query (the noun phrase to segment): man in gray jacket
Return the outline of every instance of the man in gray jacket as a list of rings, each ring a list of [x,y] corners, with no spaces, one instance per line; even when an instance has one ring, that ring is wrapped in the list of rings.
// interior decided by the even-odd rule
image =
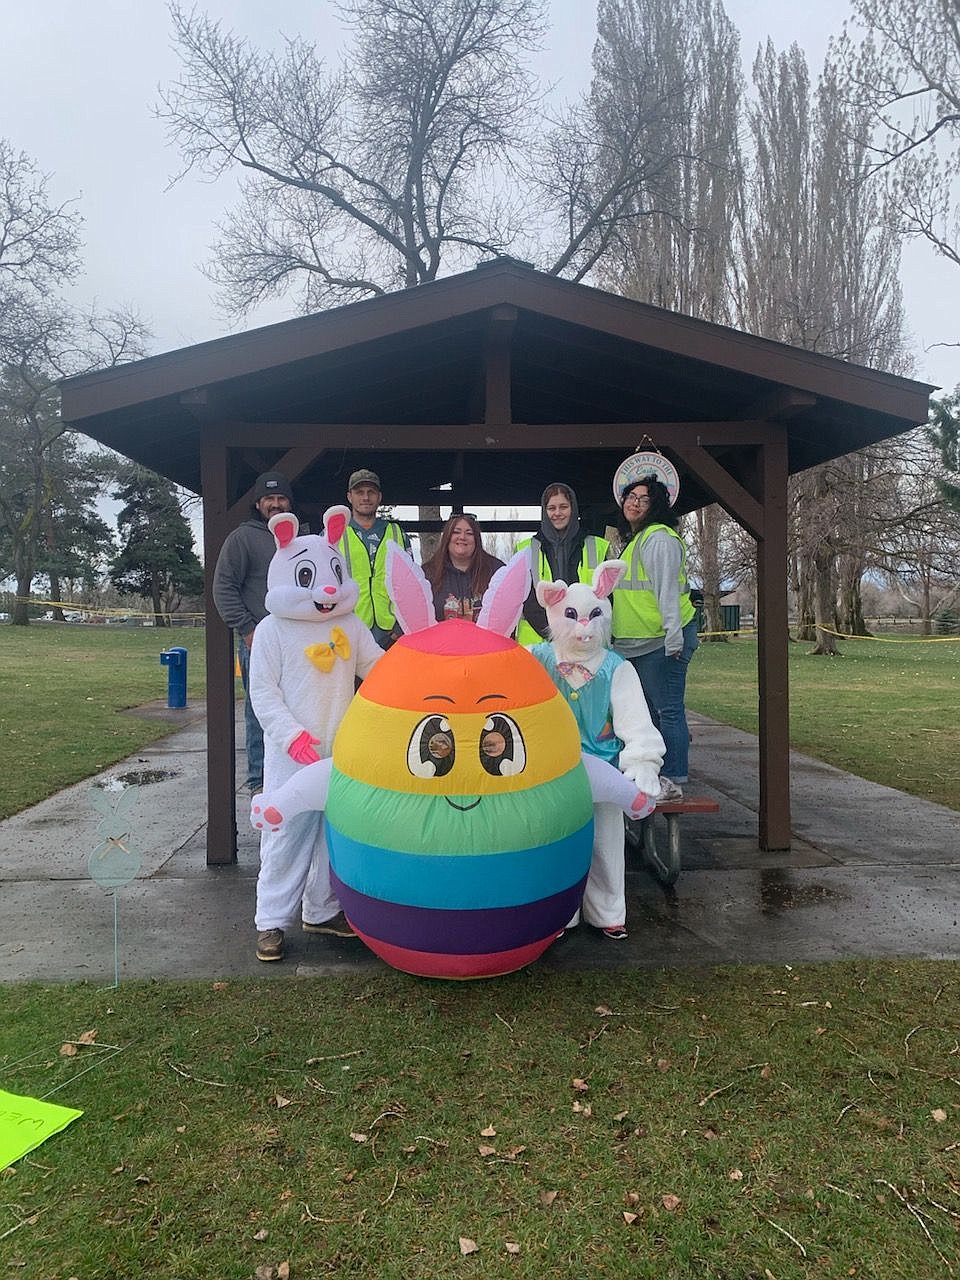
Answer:
[[[263,731],[254,713],[249,696],[249,663],[256,625],[267,615],[264,605],[267,569],[277,547],[266,523],[274,514],[292,510],[292,490],[288,479],[279,472],[266,472],[258,477],[253,492],[252,516],[230,533],[223,543],[214,572],[213,595],[218,612],[225,623],[236,631],[239,638],[238,653],[244,691],[245,741],[247,761],[247,787],[253,795],[263,789]]]

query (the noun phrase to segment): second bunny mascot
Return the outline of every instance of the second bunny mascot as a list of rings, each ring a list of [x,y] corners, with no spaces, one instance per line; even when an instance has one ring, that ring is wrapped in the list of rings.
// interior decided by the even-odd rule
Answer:
[[[614,764],[644,792],[655,797],[659,791],[658,773],[664,754],[664,741],[652,722],[639,679],[631,664],[609,649],[612,610],[609,598],[627,567],[620,561],[605,561],[594,570],[592,586],[583,583],[541,582],[536,585],[536,597],[546,611],[551,640],[531,648],[567,701],[577,721],[584,751]],[[582,906],[582,918],[612,939],[626,938],[626,919],[623,815],[616,805],[600,803],[594,806],[594,850]]]
[[[264,785],[266,790],[276,790],[302,767],[331,754],[334,735],[354,694],[356,676],[365,677],[383,652],[354,611],[359,591],[336,548],[351,514],[346,507],[333,506],[324,513],[324,535],[299,535],[299,521],[291,512],[272,516],[268,525],[278,546],[267,574],[266,617],[258,626],[251,654],[250,689],[252,704],[265,733]],[[282,831],[263,831],[256,904],[257,957],[265,961],[282,959],[284,934],[301,904],[305,929],[351,937],[331,885],[322,813],[306,812],[291,820]]]

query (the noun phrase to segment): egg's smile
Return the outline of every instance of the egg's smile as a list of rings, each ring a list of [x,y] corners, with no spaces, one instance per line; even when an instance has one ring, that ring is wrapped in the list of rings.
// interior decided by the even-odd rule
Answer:
[[[462,805],[456,803],[448,797],[443,797],[450,806],[462,812],[465,812],[473,809],[478,806],[481,801],[482,797],[478,796],[476,800],[470,804]]]

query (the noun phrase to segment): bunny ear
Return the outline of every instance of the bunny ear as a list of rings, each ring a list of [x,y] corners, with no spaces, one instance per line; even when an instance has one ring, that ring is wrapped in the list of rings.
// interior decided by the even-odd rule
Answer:
[[[619,584],[627,569],[625,562],[618,560],[604,561],[595,569],[593,577],[593,591],[601,599],[608,597]]]
[[[273,533],[279,549],[287,547],[297,535],[299,530],[299,521],[294,513],[278,513],[271,517],[268,523],[269,530]]]
[[[541,605],[546,608],[559,604],[566,596],[568,589],[568,585],[562,581],[550,582],[541,581],[536,585],[535,592],[536,598]]]
[[[496,571],[483,597],[481,609],[477,621],[478,625],[505,636],[512,636],[518,624],[524,603],[530,591],[530,557],[527,548],[516,552],[506,565]]]
[[[130,784],[121,792],[115,808],[117,817],[126,815],[133,807],[138,796],[139,787],[135,784]]]
[[[394,607],[395,614],[405,634],[410,634],[437,625],[434,609],[432,589],[420,567],[394,541],[387,541],[385,580],[387,593]]]
[[[329,508],[325,511],[323,519],[326,540],[332,547],[338,544],[351,517],[351,512],[346,506],[337,505]]]

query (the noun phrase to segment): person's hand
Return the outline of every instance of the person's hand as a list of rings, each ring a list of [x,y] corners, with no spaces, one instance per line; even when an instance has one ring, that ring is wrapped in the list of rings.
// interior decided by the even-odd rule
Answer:
[[[311,764],[320,760],[320,756],[314,748],[320,745],[320,740],[310,735],[308,731],[304,730],[292,742],[287,749],[287,754],[298,764]]]
[[[243,636],[244,642],[248,650],[252,650],[253,640],[254,640],[255,628]]]

